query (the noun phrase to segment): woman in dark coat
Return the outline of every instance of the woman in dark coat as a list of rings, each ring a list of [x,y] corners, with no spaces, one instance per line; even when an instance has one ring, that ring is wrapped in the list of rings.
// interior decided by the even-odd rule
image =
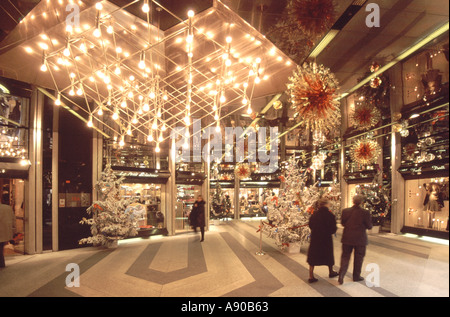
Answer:
[[[309,225],[311,232],[311,238],[307,261],[310,266],[309,272],[310,274],[308,282],[311,283],[319,281],[314,276],[314,267],[317,266],[325,265],[329,267],[329,278],[338,276],[337,272],[333,271],[334,259],[332,235],[337,231],[336,220],[334,215],[329,211],[329,201],[322,197],[318,202],[318,207],[310,218]]]
[[[200,227],[201,234],[201,238],[200,242],[204,241],[205,219],[205,202],[202,197],[203,196],[199,195],[193,207],[189,219],[190,217],[190,224],[193,228],[195,233],[196,231],[197,233],[197,227]]]

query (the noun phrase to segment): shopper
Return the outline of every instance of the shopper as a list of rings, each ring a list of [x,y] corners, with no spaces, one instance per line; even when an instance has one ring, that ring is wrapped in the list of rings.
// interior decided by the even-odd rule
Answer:
[[[1,201],[0,206],[0,268],[5,267],[4,251],[4,247],[9,241],[13,239],[14,229],[15,229],[15,225],[13,221],[13,212],[12,207],[8,205]]]
[[[196,202],[195,202],[190,215],[190,223],[194,230],[194,232],[197,232],[197,227],[200,227],[201,234],[201,238],[200,242],[204,242],[205,221],[205,202],[202,197],[203,196],[199,195]]]
[[[365,200],[364,195],[357,195],[353,197],[353,207],[342,210],[342,216],[341,223],[344,227],[342,238],[342,252],[338,283],[343,285],[343,280],[348,268],[351,255],[354,249],[353,281],[361,281],[365,280],[361,276],[362,265],[366,250],[366,246],[368,243],[368,239],[366,230],[373,227],[370,212],[361,207]]]
[[[309,270],[309,283],[313,283],[319,281],[314,276],[314,267],[325,265],[329,267],[329,276],[330,278],[338,276],[339,274],[333,270],[334,260],[333,243],[332,236],[336,231],[337,229],[335,216],[330,212],[328,199],[322,197],[317,203],[317,207],[309,221],[309,226],[311,230],[311,239],[308,252],[307,263],[310,265]]]

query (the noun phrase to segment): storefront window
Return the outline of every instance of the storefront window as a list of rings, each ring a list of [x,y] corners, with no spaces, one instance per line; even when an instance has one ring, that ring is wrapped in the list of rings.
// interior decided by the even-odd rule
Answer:
[[[166,185],[156,184],[135,184],[125,183],[121,185],[120,192],[121,198],[133,198],[137,201],[128,207],[140,215],[138,222],[138,230],[141,235],[144,235],[153,229],[161,229],[166,228],[166,218],[164,204],[161,199],[162,188]]]
[[[428,229],[438,231],[448,231],[449,209],[449,177],[444,177],[442,178],[430,178],[410,180],[406,180],[405,200],[405,204],[407,211],[405,214],[405,226]]]
[[[189,218],[188,218],[194,204],[197,198],[201,193],[202,189],[200,185],[177,185],[177,199],[175,211],[176,214],[175,219],[175,230],[177,233],[187,231],[190,229]]]

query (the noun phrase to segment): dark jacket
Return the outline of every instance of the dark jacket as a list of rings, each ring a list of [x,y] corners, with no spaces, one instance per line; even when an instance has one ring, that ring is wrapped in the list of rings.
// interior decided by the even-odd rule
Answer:
[[[336,231],[337,229],[335,217],[328,208],[322,207],[311,216],[309,222],[309,226],[311,230],[311,238],[308,253],[307,263],[313,266],[325,265],[329,266],[334,264],[333,241],[332,236]]]
[[[371,216],[369,211],[362,208],[358,206],[353,206],[353,207],[345,209],[342,212],[341,223],[344,227],[342,238],[342,243],[347,245],[358,246],[364,246],[368,244],[368,239],[366,230],[373,227]]]
[[[201,202],[196,201],[193,207],[189,217],[190,223],[191,226],[196,227],[204,227],[205,225],[205,201],[202,200]]]

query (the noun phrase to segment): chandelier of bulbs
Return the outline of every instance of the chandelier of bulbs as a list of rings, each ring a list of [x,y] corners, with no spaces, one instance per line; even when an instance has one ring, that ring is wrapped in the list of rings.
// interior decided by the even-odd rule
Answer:
[[[233,40],[230,35],[225,37],[225,43],[220,43],[214,39],[214,34],[202,27],[195,26],[195,15],[192,10],[187,13],[187,20],[183,20],[181,29],[165,37],[160,29],[152,25],[151,2],[143,0],[141,9],[147,16],[147,21],[135,19],[136,23],[129,26],[123,25],[113,9],[105,11],[105,7],[116,9],[104,0],[95,4],[95,21],[83,21],[80,27],[65,26],[65,43],[60,43],[56,37],[52,37],[47,34],[41,34],[37,50],[32,47],[25,47],[27,53],[42,52],[42,63],[39,70],[52,78],[56,90],[55,105],[59,106],[64,102],[63,98],[70,101],[77,97],[86,101],[88,115],[87,126],[98,127],[110,132],[119,146],[125,146],[126,137],[138,137],[153,145],[156,152],[160,152],[160,144],[169,137],[174,127],[184,126],[183,138],[188,146],[190,136],[189,129],[194,117],[202,115],[219,130],[222,107],[232,103],[240,105],[248,114],[252,113],[251,99],[254,86],[267,79],[267,75],[263,76],[263,62],[260,56],[243,57],[233,46]],[[161,49],[161,43],[173,45],[184,43],[185,65],[176,62]],[[208,55],[195,58],[194,53],[196,38],[212,42],[217,49]],[[144,39],[136,33],[148,31],[148,38]],[[156,3],[158,12],[165,8]],[[206,74],[203,67],[208,67],[210,74]],[[132,39],[137,41],[129,45]]]

